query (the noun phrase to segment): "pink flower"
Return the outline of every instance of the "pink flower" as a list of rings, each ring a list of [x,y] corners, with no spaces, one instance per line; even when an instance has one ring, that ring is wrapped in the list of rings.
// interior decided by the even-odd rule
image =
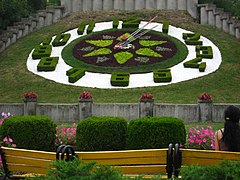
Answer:
[[[13,143],[13,139],[9,138],[8,137],[8,141],[11,143]]]
[[[6,136],[3,140],[3,142],[8,142],[8,138]]]

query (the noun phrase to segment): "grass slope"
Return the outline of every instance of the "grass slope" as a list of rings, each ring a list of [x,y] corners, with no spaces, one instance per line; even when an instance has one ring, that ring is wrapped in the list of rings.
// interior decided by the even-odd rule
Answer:
[[[239,92],[240,86],[239,82],[240,78],[240,72],[239,74],[240,65],[239,61],[240,57],[240,41],[226,33],[213,27],[200,25],[194,22],[192,18],[183,11],[173,11],[141,10],[139,11],[119,11],[93,12],[77,13],[67,17],[55,24],[32,33],[25,37],[20,39],[16,43],[0,54],[0,63],[1,67],[0,76],[0,103],[5,103],[22,102],[24,92],[29,91],[34,91],[38,93],[39,97],[39,102],[58,103],[74,103],[78,102],[78,97],[81,92],[88,91],[94,96],[94,102],[127,103],[137,102],[141,93],[153,93],[155,102],[168,103],[196,103],[197,96],[204,91],[213,95],[214,103],[239,103],[240,99]],[[211,40],[219,47],[223,57],[223,63],[218,71],[207,76],[171,85],[166,86],[142,88],[128,89],[116,89],[114,90],[78,87],[56,83],[33,74],[27,70],[26,64],[26,60],[32,49],[48,36],[63,32],[67,30],[75,28],[85,19],[93,19],[97,22],[102,21],[110,21],[114,17],[124,18],[130,16],[140,17],[147,20],[158,14],[156,21],[161,22],[167,20],[173,25],[195,32],[199,33]]]

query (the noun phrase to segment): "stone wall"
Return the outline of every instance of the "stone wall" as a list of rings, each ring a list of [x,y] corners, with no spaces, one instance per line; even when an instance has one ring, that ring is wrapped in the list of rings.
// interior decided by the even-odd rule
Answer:
[[[84,11],[106,10],[130,10],[149,9],[165,9],[182,10],[186,10],[193,18],[197,18],[197,6],[198,0],[61,0],[61,5],[65,7],[65,15],[69,14],[73,12]]]
[[[222,30],[223,31],[232,35],[239,39],[240,37],[240,21],[235,17],[230,15],[230,13],[224,12],[224,10],[220,8],[217,8],[216,5],[212,4],[200,4],[198,5],[200,12],[200,23],[204,25],[209,25],[214,26]]]
[[[40,29],[45,26],[47,26],[59,21],[60,19],[64,17],[64,7],[62,6],[56,6],[52,7],[47,7],[47,9],[38,11],[37,13],[32,15],[27,18],[22,18],[21,22],[17,22],[12,26],[7,27],[7,30],[1,31],[0,32],[0,53],[6,49],[10,45],[15,43],[19,38],[21,38],[34,31]]]
[[[169,9],[184,10],[188,12],[193,18],[198,19],[200,23],[204,25],[206,24],[214,26],[230,34],[239,39],[240,37],[240,22],[236,18],[225,12],[221,9],[212,4],[198,4],[198,0],[61,0],[61,6],[49,7],[45,10],[38,11],[37,13],[27,18],[22,18],[22,22],[17,22],[12,26],[7,27],[7,30],[4,31],[0,31],[0,53],[4,51],[7,47],[16,42],[19,38],[23,37],[32,32],[45,26],[47,26],[59,21],[63,17],[74,12],[83,11],[108,10],[128,10],[151,9]]]
[[[223,122],[223,113],[229,104],[197,103],[199,104],[165,104],[149,102],[129,103],[128,104],[122,103],[114,103],[110,104],[100,103],[94,103],[91,101],[81,102],[74,104],[51,104],[39,103],[36,101],[34,102],[29,102],[10,104],[0,104],[0,112],[10,112],[13,116],[34,115],[42,115],[47,116],[56,122],[77,122],[85,118],[93,116],[117,116],[124,117],[128,121],[142,117],[147,116],[170,116],[177,117],[187,122],[206,122],[210,121]],[[236,106],[240,108],[240,104],[235,104]]]

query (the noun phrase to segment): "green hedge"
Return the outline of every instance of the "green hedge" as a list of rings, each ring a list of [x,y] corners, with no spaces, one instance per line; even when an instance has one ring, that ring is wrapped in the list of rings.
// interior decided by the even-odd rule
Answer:
[[[93,30],[95,26],[95,22],[94,21],[90,21],[89,24],[88,28],[87,29],[87,34],[91,33]]]
[[[55,70],[58,63],[59,57],[45,57],[41,58],[41,59],[37,66],[37,70],[40,71],[53,71]]]
[[[78,27],[77,31],[78,35],[82,35],[84,32],[85,28],[87,24],[84,20],[83,23],[82,21]]]
[[[145,117],[139,119],[133,120],[129,123],[127,131],[127,149],[142,149],[167,148],[170,142],[171,143],[176,144],[174,143],[184,144],[186,140],[186,133],[184,124],[182,120],[174,117]]]
[[[139,25],[142,19],[141,18],[133,17],[130,17],[123,19],[122,28],[139,28]]]
[[[154,82],[156,83],[167,82],[171,82],[172,80],[171,70],[169,69],[161,69],[157,70],[154,70],[153,73]]]
[[[111,76],[111,85],[114,86],[123,86],[121,87],[127,86],[129,85],[129,81],[130,73],[120,72],[113,72]]]
[[[85,74],[85,69],[79,68],[73,68],[69,69],[66,73],[67,77],[68,75],[68,80],[70,83],[74,83],[84,76]]]
[[[213,54],[212,47],[210,46],[196,46],[195,50],[196,48],[196,56],[199,57],[211,59],[213,58]]]
[[[169,30],[169,22],[168,21],[164,21],[163,24],[162,28],[162,32],[167,34]]]
[[[206,68],[206,62],[200,62],[202,61],[202,57],[198,57],[196,58],[195,58],[186,62],[183,64],[185,68],[198,68],[200,72],[204,72]]]
[[[112,150],[118,150],[125,149],[126,145],[126,140],[127,122],[124,118],[120,117],[106,117],[102,116],[104,117],[93,117],[85,119],[79,122],[77,126],[77,147],[79,150],[86,151],[91,151]]]
[[[183,33],[183,39],[184,39],[186,44],[189,45],[201,45],[204,43],[201,41],[199,41],[201,35],[198,33]]]
[[[44,40],[42,43],[44,45],[50,45],[50,44],[52,40],[52,36],[49,36],[45,39]]]
[[[240,161],[224,161],[217,165],[202,166],[198,165],[192,165],[184,167],[181,168],[181,175],[183,180],[228,180],[239,180],[240,174]]]
[[[50,45],[37,45],[34,50],[32,54],[32,58],[35,59],[41,59],[43,57],[50,57],[52,50],[52,46]]]
[[[113,19],[113,28],[117,29],[117,28],[119,24],[119,19],[115,17]]]
[[[66,44],[70,38],[71,36],[71,34],[67,34],[69,33],[65,34],[58,34],[55,38],[52,43],[53,46],[62,46]]]
[[[43,150],[50,151],[55,150],[54,141],[55,143],[55,131],[56,125],[52,120],[47,117],[43,116],[12,116],[14,117],[10,117],[4,121],[1,127],[0,131],[1,139],[8,136],[12,138],[19,149],[20,148],[38,150]]]

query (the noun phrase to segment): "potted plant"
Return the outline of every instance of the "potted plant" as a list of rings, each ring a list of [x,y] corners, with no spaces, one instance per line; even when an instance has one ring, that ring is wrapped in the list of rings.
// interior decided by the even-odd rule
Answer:
[[[145,94],[141,94],[140,98],[140,102],[153,102],[153,95],[152,94],[144,93]]]
[[[79,101],[82,102],[86,102],[87,101],[92,102],[93,98],[93,97],[89,92],[85,91],[79,95]]]
[[[212,101],[212,96],[211,95],[206,93],[203,93],[199,95],[198,98],[198,102],[201,103],[211,103]]]
[[[33,101],[37,101],[38,96],[37,93],[33,92],[28,92],[24,93],[23,97],[24,95],[24,101],[26,102]]]

